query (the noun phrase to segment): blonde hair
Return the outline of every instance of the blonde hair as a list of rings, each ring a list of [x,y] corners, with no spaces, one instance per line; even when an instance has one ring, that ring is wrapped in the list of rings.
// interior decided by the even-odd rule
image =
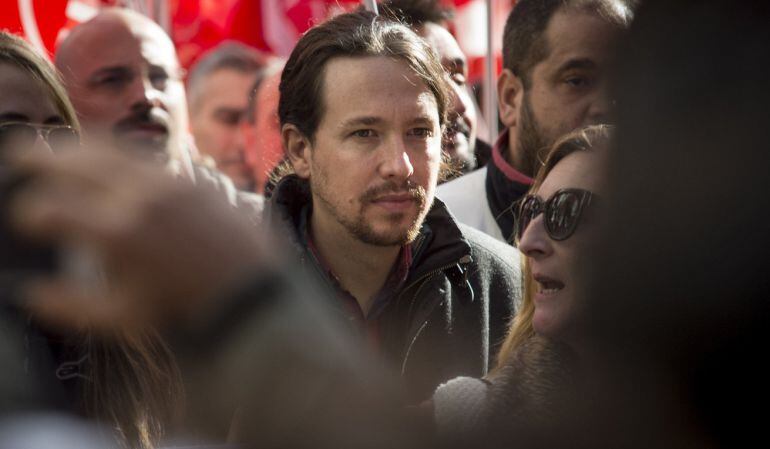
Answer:
[[[607,145],[611,136],[612,128],[606,125],[594,125],[571,132],[559,139],[551,148],[542,166],[539,170],[530,189],[529,193],[536,193],[548,175],[557,164],[567,156],[578,151],[589,151],[595,148]],[[496,366],[491,374],[494,375],[509,362],[517,350],[535,335],[532,322],[535,309],[533,298],[535,290],[535,283],[528,265],[526,257],[522,257],[523,287],[522,303],[516,315],[512,321],[508,334],[499,351]]]
[[[0,31],[0,62],[9,63],[27,72],[36,80],[42,83],[48,91],[48,95],[54,102],[59,113],[68,125],[79,131],[80,127],[76,112],[69,98],[58,73],[50,61],[34,49],[31,45],[21,38],[4,31]]]

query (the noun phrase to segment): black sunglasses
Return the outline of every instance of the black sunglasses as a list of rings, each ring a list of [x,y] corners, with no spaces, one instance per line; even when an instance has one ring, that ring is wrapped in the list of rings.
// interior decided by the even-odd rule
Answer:
[[[17,148],[21,149],[29,147],[33,145],[38,136],[45,140],[52,149],[62,148],[79,144],[79,135],[77,131],[70,126],[64,125],[39,125],[26,122],[6,122],[0,124],[0,152],[10,148]]]
[[[535,219],[540,213],[544,213],[544,225],[547,233],[552,240],[561,241],[570,237],[575,231],[579,222],[584,209],[590,204],[594,196],[591,192],[581,189],[570,188],[557,191],[545,202],[535,195],[528,195],[522,200],[519,211],[519,219],[517,225],[516,236],[520,240],[531,221]]]

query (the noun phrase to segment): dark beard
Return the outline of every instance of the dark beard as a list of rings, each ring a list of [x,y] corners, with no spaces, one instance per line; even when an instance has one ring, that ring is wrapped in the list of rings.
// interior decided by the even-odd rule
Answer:
[[[544,163],[543,159],[552,143],[544,138],[542,128],[537,122],[534,116],[529,98],[529,93],[525,91],[523,98],[518,133],[517,147],[516,151],[520,156],[523,163],[521,168],[524,174],[533,178]]]

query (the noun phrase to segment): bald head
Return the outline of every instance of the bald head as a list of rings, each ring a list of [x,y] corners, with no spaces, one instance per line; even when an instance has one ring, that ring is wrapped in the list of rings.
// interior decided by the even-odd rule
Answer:
[[[104,139],[125,150],[162,158],[179,158],[186,150],[183,145],[187,124],[187,110],[179,65],[173,43],[161,27],[147,17],[129,10],[115,8],[102,11],[92,19],[74,28],[57,50],[55,62],[63,77],[69,94],[82,121],[86,139]]]

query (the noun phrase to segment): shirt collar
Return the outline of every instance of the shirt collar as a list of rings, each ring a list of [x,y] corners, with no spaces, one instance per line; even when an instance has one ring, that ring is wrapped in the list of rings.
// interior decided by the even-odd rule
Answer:
[[[493,147],[492,154],[492,160],[495,165],[510,181],[514,181],[523,184],[530,185],[533,183],[533,179],[517,170],[508,163],[504,157],[503,152],[507,152],[509,147],[509,129],[505,129],[498,138]]]

